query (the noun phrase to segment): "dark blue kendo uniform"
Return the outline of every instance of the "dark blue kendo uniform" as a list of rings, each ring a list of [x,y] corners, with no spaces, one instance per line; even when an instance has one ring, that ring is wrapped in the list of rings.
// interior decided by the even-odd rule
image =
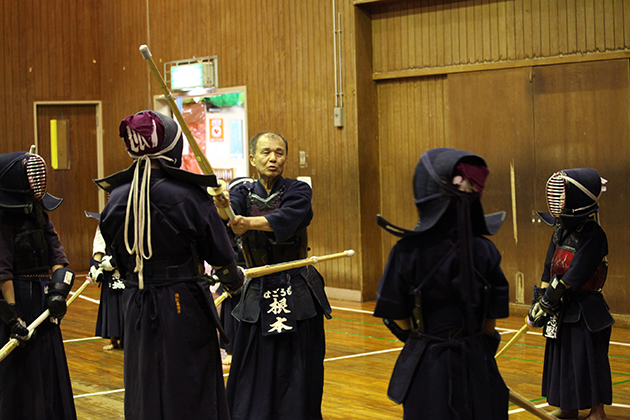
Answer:
[[[503,222],[504,212],[484,216],[480,198],[488,168],[482,158],[469,152],[448,148],[439,148],[424,152],[417,165],[413,183],[415,200],[420,220],[412,231],[391,224],[379,215],[377,222],[389,232],[402,238],[393,247],[379,286],[374,316],[382,318],[388,327],[405,344],[397,361],[389,384],[388,395],[395,402],[403,404],[404,419],[475,420],[506,420],[509,392],[499,373],[494,357],[501,338],[487,335],[484,326],[485,319],[506,318],[509,314],[508,283],[500,267],[500,254],[492,242],[483,236],[496,233]],[[476,189],[474,193],[453,185],[455,174],[475,183]],[[404,330],[394,320],[413,320],[412,328]]]
[[[473,310],[475,317],[469,321],[463,302],[470,297],[462,295],[468,291],[458,274],[459,261],[457,253],[449,252],[458,239],[454,212],[447,212],[437,224],[426,232],[401,239],[393,248],[381,281],[374,316],[392,319],[407,319],[412,317],[416,302],[412,291],[422,284],[420,291],[424,333],[409,335],[396,366],[418,366],[405,374],[395,370],[390,387],[397,388],[410,381],[403,402],[405,419],[507,419],[507,390],[493,358],[499,341],[484,334],[481,329],[484,316],[491,319],[506,318],[509,314],[508,283],[500,267],[500,254],[492,242],[481,236],[473,236],[474,259],[477,275],[473,290],[477,297]],[[466,331],[463,325],[470,325],[473,330],[472,334]]]
[[[124,227],[130,184],[126,183],[114,188],[102,213],[100,227],[107,244],[111,245],[117,265],[125,281],[126,287],[123,293],[125,352],[125,417],[133,419],[229,419],[217,332],[218,320],[208,287],[201,278],[200,265],[205,261],[214,266],[226,266],[235,259],[224,227],[211,198],[202,187],[170,178],[162,169],[153,169],[151,176],[150,202],[152,257],[143,262],[144,289],[138,288],[138,274],[134,273],[135,257],[126,252],[124,237]]]
[[[562,274],[562,281],[572,287],[564,292],[557,335],[556,339],[548,338],[546,342],[542,388],[542,395],[546,396],[549,404],[564,409],[586,409],[602,404],[612,404],[612,384],[608,354],[611,326],[614,321],[598,285],[591,281],[608,252],[608,247],[606,234],[595,220],[587,218],[580,223],[575,223],[572,228],[565,228],[558,222],[551,240],[546,259],[542,282],[550,282],[553,256],[558,248],[574,253],[568,270]]]
[[[61,331],[59,325],[51,323],[49,318],[40,324],[34,336],[25,344],[17,348],[0,363],[0,419],[63,420],[76,418],[73,396]],[[0,280],[13,279],[16,302],[21,305],[25,323],[30,324],[47,309],[44,291],[50,280],[49,269],[56,265],[68,266],[68,262],[63,247],[53,226],[40,204],[36,202],[32,213],[0,211]],[[10,332],[6,324],[0,322],[0,344],[8,343]]]
[[[234,343],[234,352],[227,385],[228,402],[233,420],[301,420],[322,419],[321,404],[323,393],[325,343],[323,316],[330,317],[331,309],[325,294],[323,278],[311,265],[249,280],[243,291],[240,303],[232,313],[240,321]],[[309,185],[301,181],[280,177],[275,183],[269,196],[260,181],[240,186],[230,192],[231,205],[236,215],[266,217],[274,232],[249,230],[241,237],[245,259],[249,267],[285,262],[307,257],[306,229],[313,216],[311,205],[312,190]]]

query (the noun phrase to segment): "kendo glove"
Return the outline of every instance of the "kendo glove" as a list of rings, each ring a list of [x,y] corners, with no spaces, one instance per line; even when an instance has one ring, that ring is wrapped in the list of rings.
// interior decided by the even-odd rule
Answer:
[[[61,320],[66,313],[67,309],[66,298],[73,285],[75,276],[73,271],[63,268],[59,268],[52,273],[51,281],[48,286],[46,293],[46,298],[49,310],[52,317]]]
[[[554,276],[546,290],[545,294],[541,298],[539,302],[540,308],[547,314],[553,314],[557,313],[560,307],[562,297],[566,289],[566,286],[558,275]]]
[[[215,275],[227,293],[231,296],[237,295],[241,292],[245,277],[244,271],[241,267],[237,266],[234,260],[227,265],[219,269],[215,269]]]
[[[113,257],[109,255],[105,255],[99,262],[92,257],[90,260],[90,269],[88,275],[92,282],[99,284],[103,281],[104,275],[104,271],[112,271],[116,269],[115,264]]]
[[[9,327],[11,336],[19,339],[25,342],[29,337],[29,331],[23,318],[21,307],[18,303],[10,304],[5,299],[0,299],[0,315],[5,324]]]
[[[405,343],[411,334],[411,330],[404,330],[392,319],[383,318],[383,321],[386,327],[401,341]]]
[[[90,268],[88,274],[88,276],[92,282],[96,284],[100,284],[103,280],[104,277],[103,270],[99,261],[94,260],[94,258],[90,258]]]
[[[533,292],[533,296],[532,305],[528,313],[527,323],[531,327],[540,328],[544,326],[547,321],[547,314],[541,309],[539,301],[546,291],[546,288],[541,288],[534,286]]]

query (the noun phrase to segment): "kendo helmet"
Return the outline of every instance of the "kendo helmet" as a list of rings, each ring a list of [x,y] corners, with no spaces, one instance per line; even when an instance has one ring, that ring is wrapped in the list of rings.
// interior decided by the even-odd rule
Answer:
[[[567,169],[554,173],[548,180],[546,186],[546,193],[549,212],[554,218],[559,219],[566,217],[578,218],[585,217],[597,212],[599,209],[599,199],[601,195],[606,189],[605,185],[607,181],[601,177],[598,171],[592,168],[579,168],[575,169]]]
[[[176,121],[169,117],[156,111],[145,110],[123,119],[119,127],[119,135],[124,140],[127,151],[134,160],[144,156],[154,159],[158,159],[161,163],[177,168],[181,167],[181,159],[183,147],[183,140],[182,129]]]
[[[101,179],[93,180],[97,185],[108,193],[118,186],[132,181],[138,160],[156,160],[169,177],[202,186],[217,188],[219,184],[215,175],[198,174],[180,169],[183,147],[183,137],[182,130],[178,123],[170,117],[152,110],[144,110],[123,119],[119,127],[119,135],[124,140],[126,149],[130,156],[134,159],[134,163],[126,169]]]
[[[433,227],[447,210],[454,198],[458,197],[461,193],[456,185],[453,185],[453,179],[458,172],[469,171],[476,167],[482,169],[477,176],[465,175],[472,180],[479,193],[483,189],[485,178],[488,172],[486,163],[480,156],[466,151],[449,148],[436,148],[423,153],[416,167],[413,181],[415,202],[419,215],[418,225],[414,230],[421,232]],[[473,223],[481,234],[493,234],[497,232],[501,225],[505,216],[503,212],[484,217],[480,201],[476,199],[471,206],[471,214],[473,218]],[[478,194],[470,196],[472,198],[478,198]]]
[[[44,159],[33,152],[13,152],[0,154],[0,208],[6,210],[19,210],[30,214],[36,201],[41,202],[45,210],[53,210],[61,204],[62,200],[47,193],[47,168]]]
[[[466,151],[450,148],[436,148],[423,153],[416,167],[413,180],[414,197],[419,216],[418,224],[412,231],[395,226],[390,223],[381,216],[377,215],[377,223],[382,227],[397,236],[406,236],[423,232],[435,226],[456,199],[466,199],[471,201],[471,211],[472,223],[477,233],[494,235],[499,229],[505,217],[505,212],[500,212],[484,216],[479,196],[488,172],[486,163],[480,156]],[[463,193],[453,182],[454,177],[461,173],[466,178],[472,181],[477,193]]]

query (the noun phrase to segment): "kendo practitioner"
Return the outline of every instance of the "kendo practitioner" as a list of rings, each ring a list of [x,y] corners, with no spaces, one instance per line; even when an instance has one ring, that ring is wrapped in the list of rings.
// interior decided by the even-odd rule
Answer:
[[[171,118],[155,111],[143,111],[122,120],[119,132],[134,163],[128,169],[95,182],[111,194],[101,215],[100,230],[125,283],[123,294],[124,341],[125,418],[130,419],[162,420],[169,419],[229,419],[217,332],[220,325],[208,283],[204,276],[204,261],[212,265],[220,282],[233,294],[239,293],[244,278],[237,268],[226,230],[205,187],[219,187],[215,176],[194,174],[180,169],[183,141],[181,127]]]
[[[381,318],[396,337],[405,343],[393,371],[388,390],[388,397],[403,406],[405,419],[438,419],[495,420],[508,418],[508,390],[498,370],[494,357],[501,338],[495,329],[496,319],[509,317],[508,283],[500,267],[500,254],[493,243],[484,236],[497,232],[505,216],[504,211],[484,217],[480,199],[488,172],[485,161],[474,153],[448,148],[440,148],[425,151],[416,167],[413,182],[415,201],[419,214],[419,222],[413,230],[396,227],[378,215],[377,222],[389,232],[401,238],[392,249],[379,286],[374,316]]]
[[[311,265],[248,280],[239,303],[233,311],[235,318],[240,321],[234,342],[234,351],[227,386],[228,402],[233,420],[303,420],[322,419],[321,404],[323,395],[325,342],[323,317],[330,318],[331,309],[325,294],[323,278]],[[250,140],[250,164],[257,170],[258,178],[255,183],[242,184],[229,192],[228,199],[215,197],[219,213],[224,220],[228,219],[225,209],[230,203],[236,216],[228,224],[240,238],[248,268],[307,258],[307,228],[313,217],[311,205],[312,189],[306,182],[282,177],[288,148],[286,140],[280,134],[262,131]]]
[[[47,193],[47,170],[44,160],[33,151],[0,154],[0,286],[2,293],[0,297],[0,345],[4,345],[12,338],[17,338],[21,344],[0,363],[0,419],[59,420],[76,419],[76,415],[71,384],[62,336],[59,324],[66,312],[66,298],[74,282],[74,273],[66,268],[68,261],[61,242],[47,213],[57,208],[63,201]],[[50,317],[43,321],[31,336],[26,327],[46,310],[50,309]]]
[[[577,419],[580,410],[590,408],[589,420],[605,420],[604,404],[612,405],[612,382],[608,354],[613,319],[601,290],[606,279],[608,246],[606,235],[599,223],[599,199],[605,188],[605,181],[595,169],[587,168],[562,170],[552,175],[547,182],[546,189],[549,212],[538,213],[546,223],[555,227],[546,256],[541,282],[541,288],[534,287],[534,300],[528,316],[528,322],[531,326],[542,327],[546,341],[543,371],[542,392],[551,406],[560,408],[551,413],[560,419]]]
[[[122,301],[122,293],[125,287],[119,271],[116,267],[115,261],[108,251],[99,226],[97,226],[93,242],[93,251],[90,260],[90,269],[88,275],[101,289],[100,294],[99,305],[94,335],[109,339],[111,341],[102,348],[107,351],[122,348],[123,326]],[[93,219],[100,220],[100,213],[86,212],[86,216]]]

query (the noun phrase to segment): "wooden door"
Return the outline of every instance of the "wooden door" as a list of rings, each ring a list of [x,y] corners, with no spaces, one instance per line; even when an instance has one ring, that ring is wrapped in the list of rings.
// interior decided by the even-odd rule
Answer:
[[[531,68],[514,69],[454,74],[448,76],[449,133],[447,146],[474,152],[484,158],[490,171],[482,199],[485,214],[506,210],[507,216],[499,233],[490,239],[494,242],[502,255],[501,266],[510,283],[510,301],[524,303],[531,302],[532,285],[538,281],[543,261],[538,258],[534,232],[535,225],[532,221],[532,213],[536,208],[534,201],[535,182],[534,169],[534,146]]]
[[[602,177],[608,180],[608,191],[603,194],[600,202],[602,226],[607,234],[609,245],[609,273],[604,293],[613,313],[630,313],[630,303],[625,285],[630,266],[626,252],[630,247],[630,227],[628,221],[630,202],[628,183],[630,176],[628,158],[630,153],[628,89],[629,65],[627,59],[548,66],[535,68],[533,80],[534,90],[536,164],[536,199],[541,209],[545,206],[545,184],[550,175],[557,171],[568,168],[591,167],[597,169]],[[548,243],[552,232],[549,228],[540,231],[539,241]],[[537,259],[544,259],[544,251],[538,253]]]
[[[48,213],[60,237],[70,263],[69,269],[79,272],[88,270],[93,240],[97,225],[96,221],[85,216],[84,211],[98,212],[98,190],[92,179],[97,178],[97,166],[96,105],[37,105],[37,113],[38,153],[45,159],[48,169],[48,192],[65,200],[59,208]],[[51,137],[50,120],[67,120],[68,154],[68,169],[53,169],[51,162]]]

